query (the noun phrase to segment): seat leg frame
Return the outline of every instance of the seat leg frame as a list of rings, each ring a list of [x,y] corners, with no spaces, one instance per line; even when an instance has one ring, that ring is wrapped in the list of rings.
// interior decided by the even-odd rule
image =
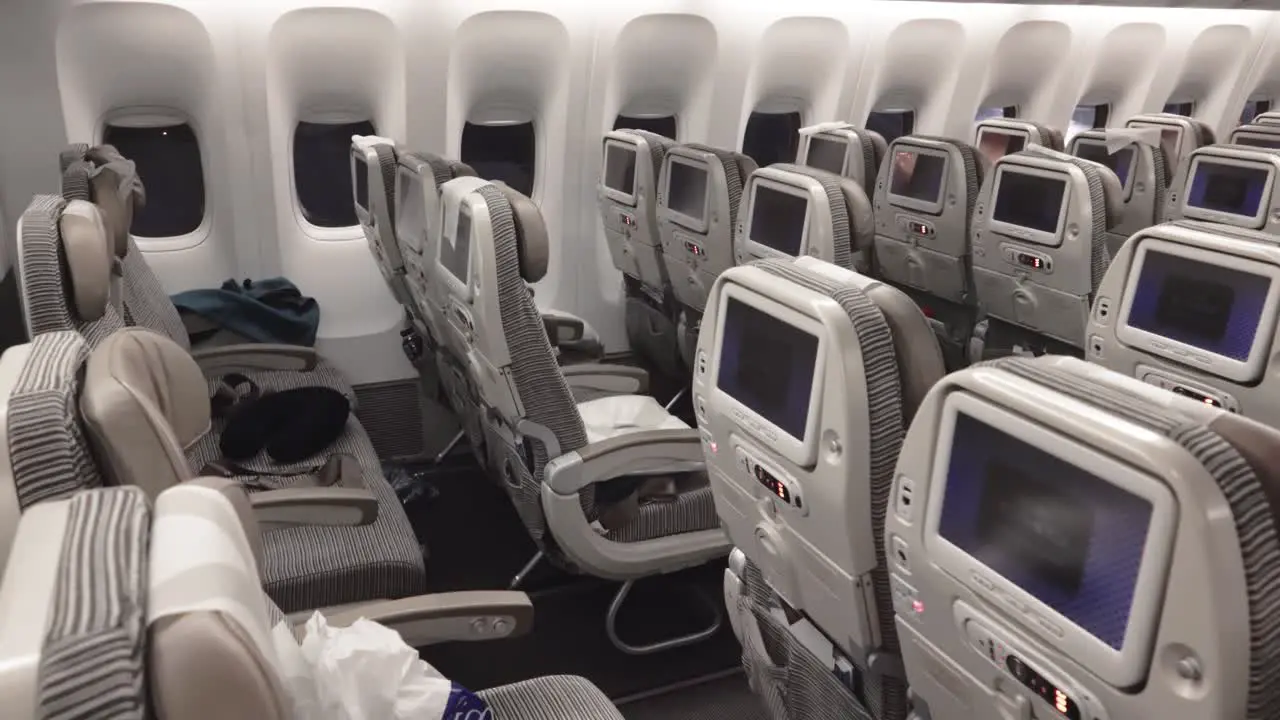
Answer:
[[[721,630],[724,620],[724,610],[720,605],[710,600],[700,591],[693,589],[694,594],[712,613],[713,619],[708,627],[690,634],[640,645],[632,645],[621,638],[617,629],[618,616],[637,580],[631,579],[624,582],[618,590],[611,603],[606,617],[606,632],[612,644],[623,653],[635,656],[647,655],[693,645],[708,640]]]

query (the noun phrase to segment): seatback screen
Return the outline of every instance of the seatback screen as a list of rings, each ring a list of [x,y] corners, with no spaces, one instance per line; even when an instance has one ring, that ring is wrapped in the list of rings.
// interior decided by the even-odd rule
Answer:
[[[814,168],[838,174],[843,173],[848,147],[846,141],[817,137],[811,137],[808,149],[808,155],[805,164]]]
[[[368,197],[369,193],[368,184],[368,168],[367,164],[363,158],[357,158],[354,163],[355,197],[355,203],[362,210],[368,211]]]
[[[979,150],[993,163],[1005,155],[1019,152],[1025,148],[1027,138],[1019,133],[1008,133],[984,127],[979,133],[978,146]]]
[[[750,240],[794,257],[800,254],[808,209],[808,198],[791,194],[763,185],[756,185],[751,218]]]
[[[403,176],[397,196],[396,227],[398,235],[407,239],[413,239],[415,248],[419,247],[425,236],[427,223],[425,201],[422,184],[416,178],[411,181]]]
[[[1271,286],[1270,278],[1236,269],[1219,266],[1172,254],[1149,250],[1144,254],[1126,323],[1131,327],[1186,344],[1214,354],[1243,362],[1249,358]]]
[[[1201,159],[1196,164],[1186,202],[1191,207],[1249,218],[1256,217],[1263,200],[1269,173],[1264,168],[1214,162]]]
[[[1105,144],[1098,142],[1090,142],[1082,141],[1077,144],[1075,154],[1079,158],[1104,165],[1114,172],[1122,185],[1127,185],[1134,163],[1135,151],[1132,146],[1123,148],[1114,153],[1108,152]]]
[[[997,221],[1046,233],[1056,233],[1066,193],[1066,180],[1062,179],[1004,170],[999,175],[992,218]]]
[[[607,143],[606,150],[604,181],[605,186],[616,191],[629,195],[633,194],[635,187],[636,153],[635,149],[612,143]]]
[[[761,311],[731,296],[727,296],[717,379],[718,388],[797,440],[804,441],[816,366],[819,341],[816,336]]]
[[[1258,147],[1272,149],[1280,149],[1280,136],[1256,135],[1241,134],[1234,139],[1234,144],[1253,147]]]
[[[452,244],[447,237],[442,241],[440,251],[440,262],[452,275],[464,284],[468,282],[469,259],[471,243],[471,220],[469,212],[464,207],[459,212],[456,229]]]
[[[697,220],[703,220],[708,188],[708,172],[704,168],[672,160],[669,167],[668,196],[667,202],[669,209]]]
[[[890,194],[926,202],[937,202],[942,192],[946,161],[944,156],[907,150],[898,150],[894,154],[890,183]]]
[[[964,413],[957,413],[938,531],[942,538],[1116,650],[1123,646],[1153,512],[1151,503],[1042,449]]]

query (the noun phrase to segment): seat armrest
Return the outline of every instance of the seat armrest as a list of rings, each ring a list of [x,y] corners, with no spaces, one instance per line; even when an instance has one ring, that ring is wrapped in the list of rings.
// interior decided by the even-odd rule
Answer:
[[[547,336],[552,346],[566,352],[593,359],[601,358],[604,354],[604,347],[594,329],[580,317],[557,310],[542,310],[542,317]]]
[[[687,472],[692,468],[700,469],[706,467],[700,430],[689,428],[639,431],[625,434],[590,444],[556,458],[545,467],[544,485],[558,495],[575,495],[589,485],[610,480],[623,475],[673,472],[673,466],[682,466],[681,471]]]
[[[331,627],[346,627],[361,618],[376,622],[398,632],[408,645],[417,648],[444,642],[498,640],[526,634],[532,629],[534,613],[532,601],[526,593],[514,591],[463,591],[422,595],[396,600],[383,600],[322,611]]]
[[[263,530],[309,525],[342,526],[361,526],[373,523],[378,517],[378,499],[367,489],[328,487],[303,487],[256,492],[249,495],[251,504]]]
[[[315,350],[309,347],[281,344],[253,343],[193,349],[192,354],[206,376],[222,375],[232,372],[263,370],[311,371],[317,366],[319,358]]]
[[[580,363],[561,367],[561,371],[568,386],[574,390],[587,390],[596,391],[600,396],[629,394],[643,395],[648,393],[649,385],[649,374],[642,368],[618,364],[588,363]]]

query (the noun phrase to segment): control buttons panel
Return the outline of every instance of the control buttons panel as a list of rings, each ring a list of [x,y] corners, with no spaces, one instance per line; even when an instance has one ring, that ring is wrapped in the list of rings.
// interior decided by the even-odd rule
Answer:
[[[491,617],[475,617],[470,624],[471,633],[479,637],[502,637],[510,634],[514,628],[515,624],[512,618],[503,616]]]
[[[1002,257],[1008,262],[1026,270],[1049,274],[1053,272],[1053,259],[1047,255],[1008,245],[1001,245]]]
[[[1105,720],[1105,716],[1096,698],[1079,688],[1078,684],[1062,679],[1054,679],[1055,675],[1061,677],[1061,673],[1047,668],[1036,668],[1038,663],[1005,637],[994,631],[984,623],[972,618],[964,618],[963,623],[964,637],[976,652],[1000,670],[1002,674],[1016,681],[1065,720]]]
[[[920,219],[904,215],[898,215],[895,220],[898,227],[910,237],[919,238],[931,238],[935,236],[936,231],[933,225]]]
[[[1100,297],[1096,299],[1093,309],[1094,315],[1098,323],[1104,325],[1109,324],[1112,314],[1112,302],[1110,298]]]
[[[790,507],[794,508],[803,515],[807,515],[807,510],[804,505],[798,482],[793,478],[779,470],[768,466],[740,447],[735,448],[738,464],[749,476],[753,478],[775,498]]]
[[[891,591],[894,610],[897,616],[911,622],[919,622],[925,610],[924,604],[919,598],[917,590],[895,574],[890,576]]]
[[[1240,413],[1237,400],[1229,393],[1192,381],[1177,377],[1172,374],[1148,370],[1139,376],[1142,381],[1179,395],[1213,407],[1220,408],[1233,413]]]
[[[621,226],[625,228],[633,228],[637,227],[637,222],[634,216],[626,213],[619,213],[618,219]]]

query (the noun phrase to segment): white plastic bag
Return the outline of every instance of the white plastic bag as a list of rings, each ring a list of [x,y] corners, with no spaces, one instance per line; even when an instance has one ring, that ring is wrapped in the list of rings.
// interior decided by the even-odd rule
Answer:
[[[301,720],[451,720],[466,718],[488,720],[491,716],[483,702],[473,694],[451,682],[419,657],[417,651],[406,644],[396,632],[378,623],[362,619],[344,628],[330,628],[324,616],[317,612],[306,623],[305,634],[300,647],[287,626],[283,622],[274,629],[278,663],[294,705],[294,718]]]

